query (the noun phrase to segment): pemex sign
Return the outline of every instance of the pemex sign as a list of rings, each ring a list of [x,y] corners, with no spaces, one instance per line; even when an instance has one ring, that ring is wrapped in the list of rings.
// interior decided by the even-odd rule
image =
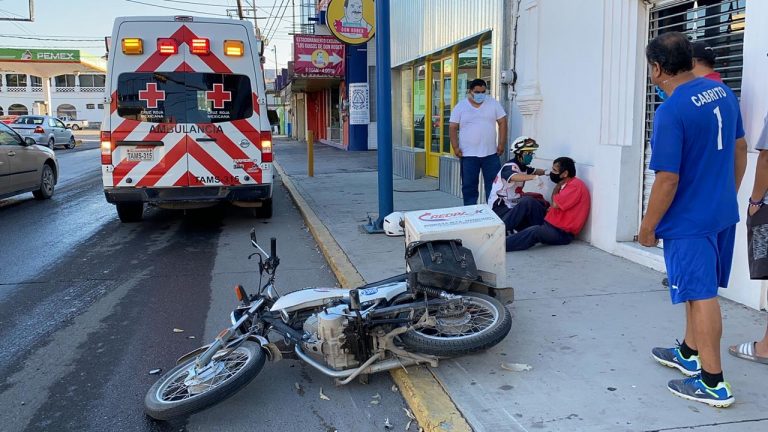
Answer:
[[[31,62],[62,62],[71,63],[73,62],[80,63],[80,50],[63,50],[41,49],[7,48],[0,48],[0,61]]]

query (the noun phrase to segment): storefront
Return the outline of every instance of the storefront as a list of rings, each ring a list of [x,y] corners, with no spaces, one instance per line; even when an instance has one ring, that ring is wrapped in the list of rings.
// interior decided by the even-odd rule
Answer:
[[[452,153],[449,135],[449,120],[452,109],[466,94],[468,82],[478,77],[488,81],[490,94],[506,104],[506,98],[495,79],[501,69],[505,30],[503,26],[503,0],[479,0],[472,3],[471,11],[461,7],[467,5],[456,2],[442,2],[434,0],[392,1],[393,129],[393,144],[395,155],[395,174],[409,179],[424,175],[440,178],[441,189],[458,194],[458,161]]]

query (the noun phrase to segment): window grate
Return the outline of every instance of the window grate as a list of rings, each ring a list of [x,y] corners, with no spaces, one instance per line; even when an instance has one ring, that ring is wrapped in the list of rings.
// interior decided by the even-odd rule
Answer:
[[[713,48],[717,56],[715,70],[720,73],[723,80],[734,92],[738,98],[740,94],[743,66],[743,47],[746,0],[699,0],[680,3],[671,6],[663,6],[652,9],[649,24],[649,40],[665,32],[676,31],[686,34],[693,40],[708,42]],[[652,152],[650,145],[655,110],[661,103],[655,92],[655,87],[649,80],[646,89],[646,106],[644,144],[642,214],[646,212],[651,189],[656,174],[648,168]]]

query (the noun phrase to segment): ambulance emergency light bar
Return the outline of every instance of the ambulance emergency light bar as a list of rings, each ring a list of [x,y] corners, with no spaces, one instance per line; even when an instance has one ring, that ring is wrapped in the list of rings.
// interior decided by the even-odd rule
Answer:
[[[173,38],[159,38],[157,41],[157,52],[161,55],[168,56],[178,54],[179,43]],[[127,55],[139,55],[143,54],[143,40],[140,38],[123,38],[121,42],[123,53]],[[192,54],[201,55],[210,55],[210,40],[206,38],[196,38],[191,40],[189,46]],[[225,55],[230,56],[240,57],[244,55],[244,43],[240,40],[225,40],[223,46]]]

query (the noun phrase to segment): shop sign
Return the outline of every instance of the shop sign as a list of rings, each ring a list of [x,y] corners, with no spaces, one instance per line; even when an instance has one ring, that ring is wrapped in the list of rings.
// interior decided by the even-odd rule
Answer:
[[[294,73],[300,76],[304,75],[317,76],[327,76],[340,77],[344,76],[344,54],[345,46],[332,36],[302,35],[294,35]]]
[[[326,24],[335,37],[345,43],[352,45],[357,45],[366,43],[374,36],[375,30],[375,8],[373,0],[331,0],[327,7],[326,20]]]
[[[348,85],[349,99],[349,125],[365,125],[369,124],[370,117],[369,92],[369,88],[368,83],[351,83]]]
[[[0,48],[0,61],[22,61],[55,62],[80,62],[80,54],[79,50],[60,50],[38,49],[26,49],[4,48]]]

